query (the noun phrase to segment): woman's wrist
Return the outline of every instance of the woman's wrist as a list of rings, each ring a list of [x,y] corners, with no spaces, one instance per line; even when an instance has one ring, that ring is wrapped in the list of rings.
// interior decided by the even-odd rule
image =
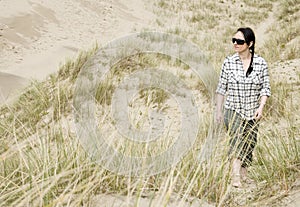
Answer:
[[[259,108],[263,109],[265,105],[265,103],[260,103]]]
[[[268,97],[266,96],[262,96],[260,102],[260,106],[258,107],[263,108],[266,103]]]

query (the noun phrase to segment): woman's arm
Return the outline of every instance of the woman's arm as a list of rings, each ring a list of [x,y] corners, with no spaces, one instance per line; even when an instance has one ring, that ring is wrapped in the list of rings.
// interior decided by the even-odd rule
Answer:
[[[263,109],[269,96],[271,95],[271,90],[269,77],[267,64],[264,60],[262,76],[262,88],[260,94],[260,105],[256,112],[255,111],[254,119],[257,120],[261,119],[263,115]]]
[[[221,71],[217,88],[216,93],[216,111],[215,118],[217,123],[221,123],[223,119],[223,114],[222,109],[225,95],[226,95],[228,80],[227,68],[227,64],[226,63],[227,59],[225,59],[224,63],[223,63]]]
[[[223,119],[223,115],[222,108],[224,100],[224,95],[220,94],[217,94],[216,97],[216,118],[215,116],[217,123],[221,123]]]

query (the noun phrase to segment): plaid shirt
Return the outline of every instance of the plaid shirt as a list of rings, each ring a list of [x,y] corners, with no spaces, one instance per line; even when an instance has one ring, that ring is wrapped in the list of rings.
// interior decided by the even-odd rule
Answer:
[[[270,88],[270,84],[267,64],[265,60],[255,54],[253,58],[253,70],[247,78],[243,68],[243,64],[237,53],[233,55],[226,58],[223,64],[216,93],[223,95],[227,95],[225,104],[225,108],[234,110],[238,113],[244,118],[248,120],[253,119],[255,113],[259,106],[259,102],[260,96],[271,96]]]

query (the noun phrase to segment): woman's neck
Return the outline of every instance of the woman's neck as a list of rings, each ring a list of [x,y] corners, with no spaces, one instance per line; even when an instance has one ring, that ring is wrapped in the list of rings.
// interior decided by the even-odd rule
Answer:
[[[240,52],[239,55],[242,61],[243,60],[247,60],[251,59],[251,54],[249,50],[245,50],[247,51]]]

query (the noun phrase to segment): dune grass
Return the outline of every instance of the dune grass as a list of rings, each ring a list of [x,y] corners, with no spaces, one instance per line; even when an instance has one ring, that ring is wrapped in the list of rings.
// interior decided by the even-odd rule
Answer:
[[[72,97],[72,90],[68,89],[73,79],[63,81],[58,84],[53,85],[55,77],[47,81],[39,83],[34,81],[14,105],[3,107],[1,112],[2,116],[1,123],[1,143],[5,143],[1,146],[1,193],[0,200],[2,204],[15,206],[34,205],[43,205],[47,206],[68,205],[73,206],[88,205],[92,196],[103,193],[116,193],[126,195],[132,199],[137,199],[136,203],[138,207],[138,197],[144,196],[160,198],[152,202],[164,203],[173,202],[192,202],[192,198],[204,198],[210,202],[229,205],[235,200],[228,199],[229,168],[225,149],[219,149],[218,152],[224,152],[215,155],[209,166],[194,165],[198,162],[199,149],[195,148],[175,168],[163,173],[150,177],[137,178],[133,177],[119,176],[102,168],[90,160],[78,141],[70,120],[70,97]],[[279,190],[286,190],[299,173],[299,143],[296,139],[299,134],[299,129],[292,123],[293,111],[282,106],[289,97],[283,85],[275,85],[273,92],[278,95],[278,100],[273,104],[279,107],[269,109],[272,117],[269,121],[284,117],[289,127],[283,130],[279,129],[266,128],[261,131],[260,142],[257,148],[255,162],[251,176],[259,183],[266,183],[255,193],[255,197],[247,202],[259,201],[268,197],[274,196],[278,189],[273,191],[267,190],[280,182]],[[200,145],[206,136],[207,130],[199,133],[196,146]],[[226,146],[227,139],[222,139],[219,146]],[[209,125],[208,118],[203,127]],[[58,75],[57,79],[64,79]],[[74,68],[78,67],[74,63]]]
[[[245,189],[241,192],[233,192],[228,184],[230,180],[230,169],[227,157],[227,148],[228,138],[223,130],[217,131],[212,135],[219,138],[216,151],[207,164],[198,164],[201,147],[209,133],[213,112],[213,108],[206,109],[194,147],[188,153],[175,167],[157,175],[136,177],[118,175],[103,168],[91,160],[77,138],[72,113],[72,103],[74,84],[79,73],[85,62],[94,54],[98,46],[89,51],[81,53],[76,60],[68,60],[60,69],[58,73],[52,75],[46,80],[42,82],[33,81],[13,104],[1,107],[0,134],[0,204],[6,206],[94,206],[93,197],[102,194],[115,194],[124,195],[132,206],[140,206],[141,198],[148,198],[152,202],[150,206],[166,206],[172,202],[180,206],[191,204],[200,198],[217,206],[235,206],[266,205],[266,199],[275,202],[286,195],[295,179],[299,177],[300,166],[299,121],[297,122],[299,111],[290,93],[298,94],[299,82],[295,85],[291,85],[272,79],[272,96],[265,111],[266,117],[261,124],[254,162],[250,170],[250,176],[255,182],[256,186],[252,189]],[[236,28],[229,27],[215,33],[222,21],[231,20],[233,5],[226,3],[236,1],[221,1],[210,3],[203,1],[178,1],[176,5],[174,1],[160,0],[157,4],[159,11],[164,11],[166,16],[171,17],[173,9],[176,14],[182,14],[182,22],[188,22],[188,28],[181,29],[180,24],[176,24],[175,33],[189,39],[202,46],[204,51],[214,51],[207,55],[218,71],[225,55],[231,50],[227,46],[227,40]],[[188,82],[195,79],[187,74],[189,70],[184,64],[163,56],[139,55],[121,61],[97,90],[96,98],[98,106],[105,107],[110,105],[114,87],[122,77],[138,69],[161,66],[168,68]],[[273,25],[270,31],[282,26],[281,34],[271,35],[261,52],[267,61],[284,60],[299,57],[298,49],[289,46],[294,39],[299,38],[299,20],[296,16],[286,19],[286,15],[296,15],[299,10],[295,1],[281,0],[282,11],[278,13],[279,26]],[[139,97],[146,106],[160,104],[162,108],[170,96],[159,89],[152,88],[140,92]],[[265,15],[271,8],[270,1],[259,1],[255,4],[245,0],[242,5],[242,12],[248,6],[255,8],[262,7],[260,15]],[[202,84],[191,82],[190,88],[205,94]],[[146,146],[139,149],[135,145],[130,149],[132,154],[143,154]],[[212,22],[204,22],[209,11],[219,11],[209,14],[214,16]],[[251,24],[247,19],[246,13],[239,13],[246,16],[239,21]],[[160,19],[161,28],[166,24]],[[288,19],[290,26],[283,26]],[[185,10],[191,10],[193,14],[187,14]],[[221,10],[224,5],[231,8]],[[274,45],[285,45],[274,49]],[[198,13],[197,9],[207,8]],[[289,55],[282,56],[282,51]],[[197,36],[200,28],[202,34]],[[175,28],[168,28],[170,32]],[[166,146],[170,143],[161,143]]]

